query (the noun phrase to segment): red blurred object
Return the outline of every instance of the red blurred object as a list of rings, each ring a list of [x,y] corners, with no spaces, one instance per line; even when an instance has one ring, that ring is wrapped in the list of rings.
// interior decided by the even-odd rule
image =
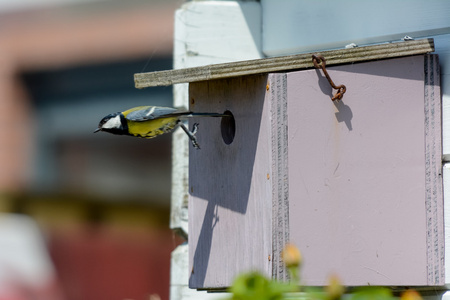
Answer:
[[[52,234],[49,247],[62,287],[68,300],[148,299],[150,294],[157,294],[162,299],[169,299],[170,253],[175,247],[175,241],[170,230],[128,232],[98,228],[90,228],[85,230],[78,230],[69,234],[61,232]]]

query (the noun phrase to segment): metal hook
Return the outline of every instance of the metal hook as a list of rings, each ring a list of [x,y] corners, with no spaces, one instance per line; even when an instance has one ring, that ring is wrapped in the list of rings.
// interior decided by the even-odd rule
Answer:
[[[324,57],[320,55],[312,55],[312,61],[314,65],[317,69],[321,68],[325,76],[329,82],[333,89],[334,89],[338,90],[331,100],[333,101],[337,100],[341,100],[343,96],[346,91],[346,89],[345,85],[342,85],[336,86],[329,75],[327,71],[325,66],[326,62]]]

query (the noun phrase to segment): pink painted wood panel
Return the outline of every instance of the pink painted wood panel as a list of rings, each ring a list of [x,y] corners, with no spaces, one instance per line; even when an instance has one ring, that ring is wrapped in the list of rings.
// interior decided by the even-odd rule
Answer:
[[[189,159],[189,271],[189,287],[194,288],[223,288],[231,285],[234,278],[241,272],[257,270],[270,277],[272,273],[272,202],[273,197],[272,176],[272,156],[271,105],[270,94],[266,94],[267,75],[261,75],[209,81],[190,84],[190,109],[197,112],[217,112],[222,113],[228,110],[233,113],[236,124],[235,138],[231,144],[226,144],[222,138],[220,118],[207,118],[195,119],[191,122],[199,122],[197,137],[201,150],[190,148]]]
[[[347,91],[341,103],[331,103],[331,87],[320,71],[312,70],[288,73],[287,79],[289,206],[290,238],[301,250],[304,257],[304,265],[302,271],[304,283],[310,285],[325,285],[330,274],[338,274],[346,285],[443,285],[442,177],[438,174],[440,166],[440,98],[436,56],[415,56],[410,57],[334,67],[329,68],[330,75],[336,84],[346,84]],[[433,96],[425,95],[424,82],[434,75],[432,87]],[[424,72],[424,65],[432,64],[431,74]],[[433,106],[433,116],[424,114]]]

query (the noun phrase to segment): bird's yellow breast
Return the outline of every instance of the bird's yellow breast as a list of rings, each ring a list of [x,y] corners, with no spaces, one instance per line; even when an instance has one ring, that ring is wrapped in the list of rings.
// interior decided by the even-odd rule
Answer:
[[[165,133],[172,131],[177,124],[178,118],[176,117],[171,117],[167,118],[161,118],[145,121],[139,121],[139,122],[127,120],[128,130],[129,134],[135,136],[145,138],[152,138]]]

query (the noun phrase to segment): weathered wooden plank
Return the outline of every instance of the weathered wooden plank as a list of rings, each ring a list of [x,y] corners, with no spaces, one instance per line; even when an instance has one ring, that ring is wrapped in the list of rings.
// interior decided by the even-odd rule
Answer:
[[[266,93],[267,75],[256,75],[220,80],[199,82],[190,84],[190,99],[194,99],[191,109],[198,111],[231,111],[235,117],[236,127],[234,140],[229,144],[224,143],[221,131],[221,120],[216,118],[203,118],[193,122],[199,122],[197,136],[201,149],[190,151],[189,172],[189,250],[190,254],[189,283],[190,288],[223,288],[231,285],[233,280],[239,273],[257,269],[270,277],[272,273],[272,211],[273,183],[271,103],[270,94]]]
[[[450,162],[443,165],[443,182],[444,188],[443,186],[444,200],[444,221],[445,227],[444,232],[450,232],[450,201],[448,201],[450,198]],[[445,261],[445,283],[448,284],[450,283],[450,272],[447,271],[450,270],[450,239],[445,237],[445,255],[444,253]],[[450,296],[449,298],[446,299],[450,299]]]
[[[134,75],[135,83],[135,88],[144,88],[154,86],[164,86],[179,83],[193,82],[216,79],[283,71],[312,68],[311,53],[302,54],[237,62],[211,65],[199,67],[144,73],[138,73]],[[319,52],[327,59],[327,65],[333,65],[375,60],[420,54],[430,53],[434,51],[434,43],[433,39],[418,40],[383,44],[347,49],[334,50]]]
[[[273,184],[272,215],[273,256],[272,259],[272,278],[278,280],[288,280],[289,276],[281,257],[282,250],[289,241],[289,197],[288,174],[288,155],[287,98],[287,77],[286,73],[275,73],[268,76],[268,84],[267,89],[270,96],[271,102],[272,142],[272,172],[271,176]]]
[[[444,256],[444,238],[443,200],[442,163],[441,99],[440,82],[440,69],[439,60],[437,55],[424,55],[424,108],[425,118],[424,122],[425,132],[425,178],[426,200],[427,241],[428,279],[429,284],[438,285],[443,285],[445,276],[444,263],[442,259]]]

